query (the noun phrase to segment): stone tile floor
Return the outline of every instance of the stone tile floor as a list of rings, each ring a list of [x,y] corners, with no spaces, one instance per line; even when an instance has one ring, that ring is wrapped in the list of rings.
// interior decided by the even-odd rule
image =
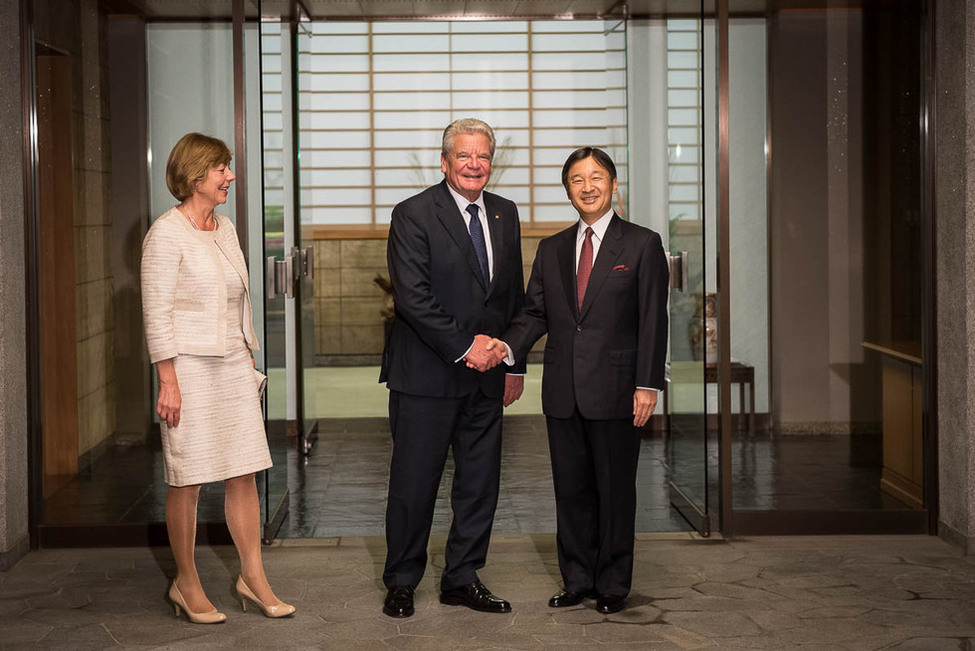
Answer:
[[[289,511],[277,536],[281,538],[323,538],[383,535],[392,441],[387,420],[381,419],[334,419],[320,424],[319,440],[312,454],[299,463],[290,451],[288,462]],[[497,535],[531,535],[556,531],[556,508],[545,419],[541,416],[505,416],[499,496],[493,531]],[[670,504],[666,440],[660,433],[646,435],[642,442],[636,485],[637,493],[636,531],[660,533],[690,531],[691,527]],[[432,526],[432,532],[447,534],[451,525],[450,494],[454,469],[452,456],[448,454],[443,477],[440,484]],[[220,500],[211,500],[207,508],[222,505]]]
[[[282,428],[271,427],[269,432],[274,468],[258,480],[262,494],[270,494],[272,506],[288,491],[289,511],[277,536],[283,538],[321,538],[383,535],[391,442],[387,418],[335,418],[319,422],[319,439],[310,456],[299,457]],[[882,440],[875,435],[771,435],[763,432],[750,439],[743,432],[732,439],[732,488],[735,509],[780,510],[902,510],[908,508],[880,489]],[[99,460],[44,501],[43,521],[46,528],[65,526],[135,525],[164,522],[166,486],[162,478],[162,461],[158,442],[149,446],[112,446]],[[555,505],[545,418],[539,415],[505,416],[501,484],[494,533],[508,535],[531,535],[555,531]],[[637,479],[636,531],[660,533],[691,530],[670,503],[670,482],[678,483],[687,495],[702,495],[706,459],[712,465],[707,471],[712,480],[717,476],[718,449],[714,446],[705,455],[705,443],[692,425],[683,437],[677,419],[670,437],[659,431],[646,433],[641,445]],[[223,522],[223,483],[204,484],[199,506],[200,522]],[[449,495],[453,464],[449,454],[434,516],[433,532],[446,533],[450,524]]]
[[[611,616],[598,615],[590,602],[565,610],[548,609],[546,601],[560,584],[552,535],[495,537],[482,579],[493,591],[513,602],[511,615],[487,615],[437,603],[436,574],[442,563],[442,537],[431,542],[431,568],[418,590],[416,616],[399,621],[381,615],[383,539],[373,538],[281,541],[266,549],[266,564],[278,594],[297,605],[298,615],[288,620],[268,620],[252,610],[244,614],[231,593],[238,566],[232,547],[198,548],[198,565],[212,600],[229,615],[226,624],[201,627],[176,618],[164,598],[174,566],[167,548],[41,550],[30,554],[0,577],[0,649],[43,648],[70,649],[480,649],[687,649],[934,650],[975,648],[975,561],[937,538],[920,536],[806,537],[766,537],[728,541],[705,540],[685,534],[642,534],[638,540],[633,592],[627,610]]]

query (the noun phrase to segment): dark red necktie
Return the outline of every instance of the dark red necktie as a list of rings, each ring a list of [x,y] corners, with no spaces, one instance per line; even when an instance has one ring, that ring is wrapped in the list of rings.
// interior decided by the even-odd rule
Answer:
[[[579,260],[577,271],[577,299],[580,312],[582,305],[586,290],[591,273],[593,261],[593,248],[591,239],[593,234],[592,227],[587,227],[585,234],[585,239],[582,245]]]

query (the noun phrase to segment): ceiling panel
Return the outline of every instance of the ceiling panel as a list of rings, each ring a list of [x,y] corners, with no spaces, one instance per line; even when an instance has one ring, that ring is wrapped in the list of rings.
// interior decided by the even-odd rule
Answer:
[[[465,16],[469,18],[481,16],[484,17],[505,17],[516,16],[516,11],[521,0],[468,0],[465,4]]]
[[[629,14],[633,16],[678,16],[699,15],[701,11],[701,0],[631,0],[628,4]]]
[[[356,3],[358,5],[357,14],[371,18],[382,17],[415,17],[414,0],[381,0],[375,1],[363,0]],[[319,5],[324,4],[331,13],[325,16],[336,17],[348,15],[339,13],[345,9],[345,2],[337,3],[326,0],[314,4]],[[318,16],[315,5],[309,2],[308,7],[313,19]]]
[[[137,9],[139,13],[149,19],[181,19],[216,20],[231,20],[233,15],[233,0],[129,0],[128,4]],[[258,18],[258,0],[244,0],[245,18],[254,19]]]
[[[318,20],[409,19],[428,18],[443,19],[576,17],[587,18],[606,16],[619,16],[623,6],[619,0],[300,0],[312,18]],[[100,0],[101,5],[113,13],[133,13],[151,20],[231,20],[233,11],[233,0]],[[729,0],[730,15],[760,15],[770,12],[794,10],[840,10],[853,7],[892,7],[904,2],[920,2],[924,0]],[[627,0],[626,6],[627,15],[633,17],[699,16],[702,0]],[[260,8],[265,18],[289,15],[292,0],[262,0]],[[258,19],[259,0],[244,0],[245,14],[248,19]],[[713,6],[717,0],[708,0],[707,4]]]
[[[523,16],[564,16],[568,14],[570,7],[574,4],[572,0],[522,0],[518,5],[516,13]],[[601,7],[604,3],[597,0],[592,0],[589,4],[595,7]],[[593,12],[586,15],[593,15],[597,12]]]
[[[347,0],[303,0],[313,19],[335,19],[361,16],[391,18],[405,17],[414,18],[469,18],[513,18],[562,16],[573,10],[579,16],[596,16],[612,8],[619,0],[359,0],[359,10],[352,11]]]
[[[623,0],[358,0],[359,10],[349,8],[350,0],[302,0],[313,19],[357,18],[363,16],[378,18],[482,18],[547,18],[568,16],[588,18],[622,14],[624,4]],[[676,16],[699,15],[701,0],[630,0],[625,3],[629,16]],[[750,12],[763,10],[770,0],[730,0],[733,13],[738,5]],[[783,4],[836,2],[834,0],[776,0]]]

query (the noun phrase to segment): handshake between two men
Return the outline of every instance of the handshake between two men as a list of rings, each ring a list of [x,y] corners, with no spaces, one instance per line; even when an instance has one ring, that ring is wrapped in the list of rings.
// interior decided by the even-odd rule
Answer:
[[[473,345],[463,359],[467,366],[480,372],[489,370],[502,363],[508,353],[506,345],[500,340],[479,333],[475,338]],[[503,399],[503,406],[507,407],[520,398],[524,388],[524,376],[507,374],[505,381],[505,387]]]
[[[471,348],[463,359],[469,368],[482,372],[489,370],[502,363],[507,354],[507,349],[504,343],[498,339],[481,334],[477,334]]]

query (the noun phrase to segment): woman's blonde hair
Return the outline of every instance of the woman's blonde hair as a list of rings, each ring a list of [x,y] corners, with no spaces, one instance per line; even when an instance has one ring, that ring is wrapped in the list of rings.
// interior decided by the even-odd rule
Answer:
[[[197,183],[205,179],[211,168],[230,163],[232,156],[231,150],[222,140],[198,133],[188,133],[179,140],[170,153],[166,168],[166,180],[168,189],[175,198],[182,201],[193,195]]]

